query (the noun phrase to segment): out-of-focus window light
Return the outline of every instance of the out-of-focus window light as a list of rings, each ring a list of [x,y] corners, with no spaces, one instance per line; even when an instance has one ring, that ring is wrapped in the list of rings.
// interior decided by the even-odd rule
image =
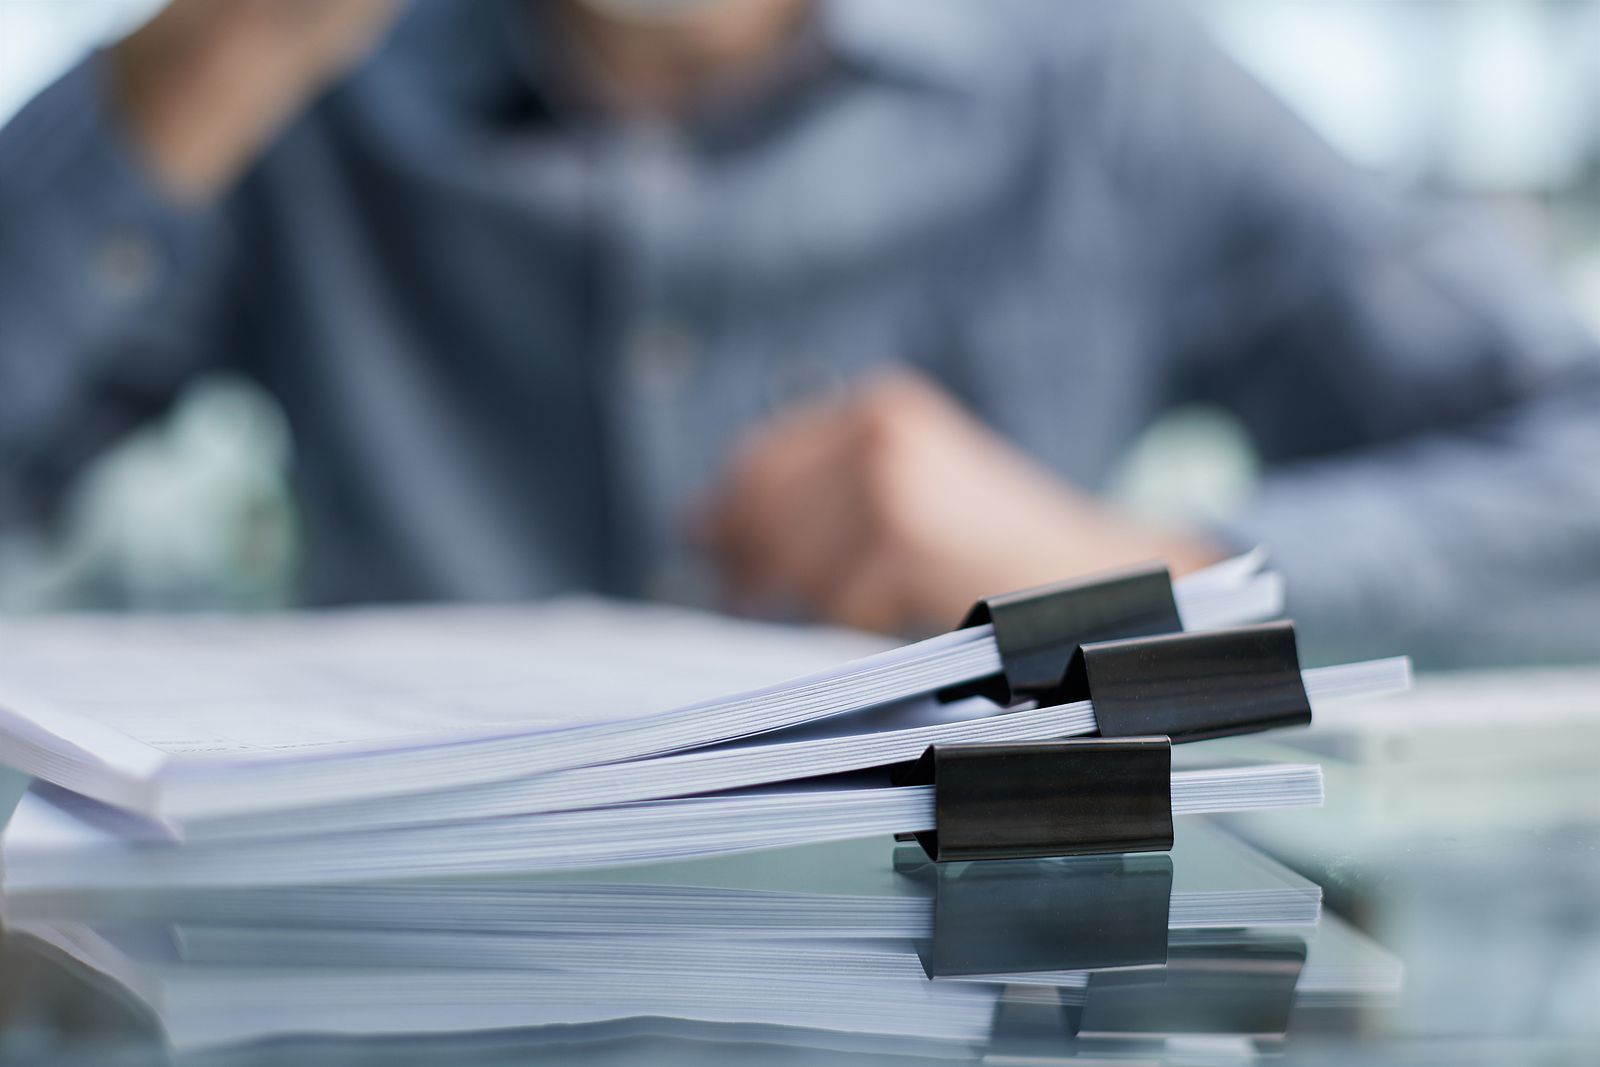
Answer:
[[[1537,4],[1543,15],[1538,21],[1527,18],[1528,0],[1500,0],[1471,4],[1471,17],[1461,21],[1453,82],[1460,101],[1444,167],[1468,183],[1488,188],[1522,188],[1568,184],[1580,177],[1586,163],[1592,161],[1600,132],[1600,79],[1594,76],[1600,57],[1600,10],[1593,5]]]
[[[1198,7],[1211,18],[1223,42],[1263,80],[1274,87],[1308,120],[1351,156],[1371,165],[1406,171],[1420,169],[1426,156],[1423,141],[1415,136],[1431,108],[1423,98],[1433,87],[1418,93],[1417,67],[1429,64],[1421,54],[1437,48],[1416,8],[1403,2],[1384,5],[1332,2],[1277,3],[1272,0],[1201,0]]]
[[[1581,180],[1600,159],[1600,4],[1589,0],[1195,0],[1200,11],[1212,21],[1225,45],[1351,157],[1372,166],[1461,191],[1500,193],[1560,188]]]
[[[55,78],[88,49],[116,38],[160,8],[163,0],[0,0],[0,124],[8,120],[34,93]]]

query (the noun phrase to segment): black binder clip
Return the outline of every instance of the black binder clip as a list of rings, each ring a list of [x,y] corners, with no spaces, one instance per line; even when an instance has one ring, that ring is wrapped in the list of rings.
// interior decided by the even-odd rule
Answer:
[[[935,784],[939,815],[936,831],[913,835],[935,860],[1027,857],[1166,850],[1171,846],[1170,789],[1170,744],[1306,724],[1312,719],[1292,624],[1283,622],[1227,630],[1170,634],[1084,644],[1072,653],[1062,679],[1036,697],[1047,705],[1091,699],[1100,739],[992,745],[936,746],[894,773],[897,784]],[[1108,743],[1115,739],[1128,739],[1122,749]]]
[[[899,785],[932,785],[935,793],[935,829],[914,835],[935,862],[1163,851],[1172,848],[1171,743],[1166,736],[1009,744],[935,745],[895,777]]]
[[[1005,706],[1060,687],[1076,648],[1085,643],[1182,631],[1169,571],[1164,566],[1156,565],[1073,580],[988,598],[976,604],[958,626],[962,629],[991,623],[1002,660],[1002,673],[940,691],[940,700],[949,701],[970,696],[985,696]]]
[[[1233,629],[1173,634],[1085,644],[1074,653],[1065,676],[1058,688],[1037,695],[1042,704],[1092,700],[1099,734],[1103,737],[1166,735],[1177,743],[1256,732],[1311,723],[1312,714],[1301,671],[1293,625],[1285,621]]]

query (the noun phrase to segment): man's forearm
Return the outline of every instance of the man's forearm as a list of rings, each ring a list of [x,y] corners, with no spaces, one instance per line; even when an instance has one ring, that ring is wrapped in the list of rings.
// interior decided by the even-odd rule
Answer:
[[[90,56],[40,93],[0,130],[0,410],[0,527],[48,512],[73,469],[101,445],[145,416],[182,385],[185,375],[226,352],[227,310],[220,303],[227,271],[209,208],[297,108],[366,49],[392,10],[392,0],[181,0],[108,53]]]
[[[148,166],[169,194],[191,201],[211,199],[227,188],[278,131],[320,89],[365,51],[394,10],[389,0],[180,0],[112,49],[113,84],[119,110]]]
[[[1258,498],[1230,525],[1235,541],[1264,543],[1288,582],[1288,607],[1300,625],[1309,658],[1320,661],[1405,651],[1425,664],[1463,666],[1600,657],[1600,484],[1600,375],[1600,368],[1550,394],[1458,432],[1443,432],[1360,453],[1270,471]]]

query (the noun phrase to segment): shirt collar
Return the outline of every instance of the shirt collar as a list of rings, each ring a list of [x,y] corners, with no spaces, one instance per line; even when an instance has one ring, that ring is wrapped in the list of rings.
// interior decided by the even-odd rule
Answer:
[[[824,42],[846,65],[871,75],[944,89],[968,90],[980,82],[995,53],[985,45],[994,25],[984,12],[984,3],[971,0],[940,0],[936,4],[909,0],[817,0]]]
[[[985,40],[994,30],[980,3],[964,0],[918,3],[913,0],[816,0],[815,30],[828,57],[850,72],[892,82],[944,90],[968,90],[980,84],[994,53]],[[534,0],[491,0],[460,5],[454,33],[454,95],[464,95],[479,109],[533,91],[547,94],[562,77],[550,38],[556,32],[550,10]]]

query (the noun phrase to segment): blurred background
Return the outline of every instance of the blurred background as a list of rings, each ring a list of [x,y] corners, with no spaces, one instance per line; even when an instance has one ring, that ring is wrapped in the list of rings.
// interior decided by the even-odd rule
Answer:
[[[1427,196],[1471,203],[1523,232],[1539,247],[1585,317],[1600,333],[1600,0],[1172,0],[1194,5],[1229,49],[1351,158]],[[100,463],[82,482],[66,530],[50,543],[0,542],[0,609],[18,611],[66,607],[257,609],[279,606],[289,597],[297,561],[296,523],[284,476],[292,444],[271,401],[241,381],[217,379],[197,384],[165,423],[142,433]],[[1174,412],[1152,428],[1122,463],[1116,494],[1135,508],[1167,517],[1219,517],[1248,493],[1255,469],[1245,436],[1216,411],[1193,409]],[[0,0],[0,123],[90,47],[124,33],[159,7],[159,0]]]

